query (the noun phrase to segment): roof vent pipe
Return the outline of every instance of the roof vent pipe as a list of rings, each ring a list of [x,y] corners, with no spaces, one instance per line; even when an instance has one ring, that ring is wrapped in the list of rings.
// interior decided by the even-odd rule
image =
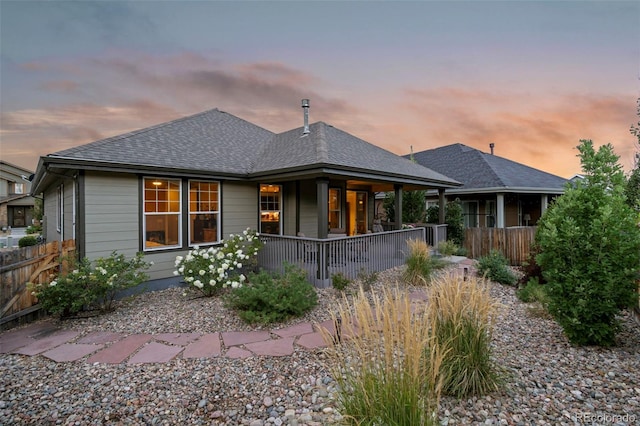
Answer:
[[[490,151],[491,155],[494,155],[494,149],[495,145],[494,143],[490,143],[489,145],[490,147]]]
[[[304,127],[303,134],[308,134],[310,133],[309,126],[308,117],[309,119],[309,107],[310,107],[309,103],[309,99],[302,99],[302,107],[304,111]]]

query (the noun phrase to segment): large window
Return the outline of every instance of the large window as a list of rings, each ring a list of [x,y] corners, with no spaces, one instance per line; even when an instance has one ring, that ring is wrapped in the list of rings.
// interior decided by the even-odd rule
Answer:
[[[485,226],[491,228],[495,227],[496,225],[496,202],[492,200],[488,200],[486,201],[485,210]]]
[[[260,187],[260,233],[280,235],[282,227],[281,224],[281,219],[282,197],[281,199],[282,189],[280,185],[261,184]]]
[[[342,228],[342,215],[341,190],[336,188],[329,188],[329,210],[328,214],[329,218],[329,229]]]
[[[214,243],[219,241],[219,229],[218,225],[219,221],[219,182],[193,181],[189,181],[189,237],[190,245]]]
[[[465,228],[473,228],[478,227],[478,201],[463,201],[462,204],[463,213],[464,221]]]
[[[144,246],[145,250],[161,249],[171,247],[179,247],[181,244],[181,181],[176,179],[154,178],[144,178],[144,235],[145,239]]]

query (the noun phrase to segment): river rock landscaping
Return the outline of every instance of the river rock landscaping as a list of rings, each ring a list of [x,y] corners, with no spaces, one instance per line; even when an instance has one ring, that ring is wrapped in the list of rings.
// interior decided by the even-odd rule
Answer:
[[[76,361],[58,363],[42,355],[0,354],[0,424],[62,424],[67,425],[136,424],[251,425],[324,425],[340,423],[341,416],[335,403],[335,382],[329,374],[323,348],[309,349],[296,343],[292,354],[284,356],[249,356],[241,359],[224,356],[185,358],[179,355],[165,363],[91,363],[88,356]],[[518,300],[513,287],[491,283],[491,293],[502,305],[493,337],[493,356],[501,371],[503,384],[500,392],[460,400],[449,397],[442,397],[438,414],[441,425],[482,424],[511,425],[637,425],[640,421],[640,326],[629,311],[624,313],[617,346],[610,348],[572,346],[552,319]],[[57,327],[78,332],[77,340],[94,332],[108,332],[121,334],[202,333],[263,330],[269,332],[302,323],[318,324],[330,319],[330,311],[343,294],[335,289],[318,290],[320,304],[304,316],[285,323],[258,327],[245,324],[217,298],[195,298],[180,287],[119,301],[116,311],[100,316],[53,322]],[[402,267],[380,273],[370,292],[400,281]],[[407,287],[407,291],[420,293],[420,288]]]

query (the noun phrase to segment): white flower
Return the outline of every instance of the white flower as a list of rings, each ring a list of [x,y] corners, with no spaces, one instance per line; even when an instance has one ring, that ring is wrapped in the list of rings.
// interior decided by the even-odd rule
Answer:
[[[196,245],[192,248],[196,251],[199,250],[199,246],[197,245]]]
[[[53,287],[57,285],[57,281],[53,280],[55,281],[53,281],[48,285],[51,287]]]
[[[230,266],[226,263],[223,263],[221,266],[221,267],[223,270],[227,270],[229,267]]]
[[[222,268],[218,268],[217,271],[217,272],[221,277],[224,273],[224,269]]]
[[[200,270],[199,273],[200,276],[204,276],[206,273],[206,271],[204,270]]]
[[[203,285],[201,281],[197,280],[196,279],[193,283],[193,285],[201,289],[202,287],[203,289]]]
[[[186,291],[185,293],[184,291],[182,294],[183,297],[186,297],[187,295]]]
[[[240,283],[236,281],[234,281],[231,283],[231,287],[234,288],[238,288],[240,285]]]
[[[149,265],[153,266],[155,264],[153,263],[155,262],[151,261],[150,260]]]
[[[180,275],[180,274],[177,270],[173,272],[173,275],[176,276]]]
[[[204,259],[209,259],[209,254],[205,252],[202,256]]]
[[[248,233],[248,229],[247,229],[243,231],[243,235],[245,235],[245,237]]]
[[[211,286],[215,286],[216,285],[216,281],[213,279],[212,278],[209,282],[209,283]]]
[[[224,254],[222,251],[220,251],[216,254],[216,258],[219,260],[223,259],[225,255]]]
[[[236,267],[240,269],[241,267],[242,269],[242,263],[239,263],[239,261],[236,265]]]
[[[244,274],[240,274],[239,278],[240,282],[244,282],[246,279],[245,275]]]
[[[178,271],[181,275],[184,271],[184,266],[181,266],[178,270]]]

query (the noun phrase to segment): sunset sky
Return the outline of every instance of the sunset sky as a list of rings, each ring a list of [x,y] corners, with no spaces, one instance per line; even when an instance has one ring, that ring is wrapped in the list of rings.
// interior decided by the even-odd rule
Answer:
[[[596,145],[612,143],[626,170],[631,168],[638,141],[628,130],[638,119],[635,102],[640,95],[640,1],[582,1],[328,2],[110,1],[48,2],[0,1],[0,153],[3,160],[34,170],[42,155],[217,107],[277,133],[303,125],[301,98],[311,99],[310,122],[323,121],[400,155],[459,142],[488,152],[493,141],[496,154],[566,178],[580,171],[576,147],[581,139],[593,139]]]

